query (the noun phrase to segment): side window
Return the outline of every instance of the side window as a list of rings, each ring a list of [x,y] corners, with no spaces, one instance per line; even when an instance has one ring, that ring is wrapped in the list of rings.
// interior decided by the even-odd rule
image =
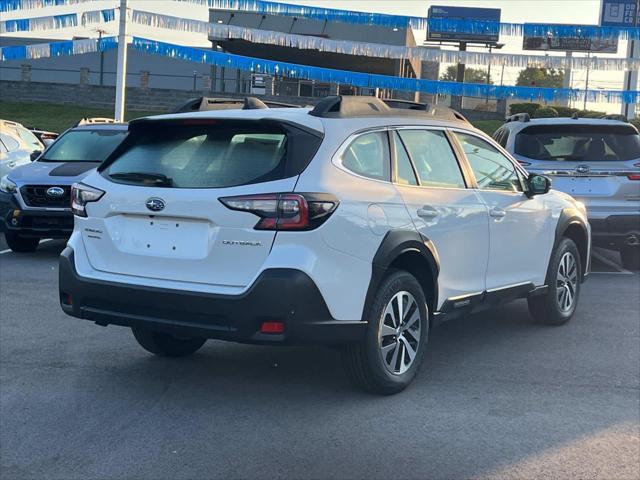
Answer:
[[[468,159],[477,181],[479,189],[500,190],[512,192],[522,191],[522,186],[518,175],[512,162],[489,143],[475,136],[456,132],[455,134],[461,144]]]
[[[395,182],[399,184],[410,185],[418,185],[417,179],[410,160],[403,144],[397,132],[392,133],[394,137],[395,155]]]
[[[390,181],[390,163],[389,144],[386,132],[373,132],[358,136],[349,146],[342,155],[342,165],[347,169],[359,175],[370,178],[381,180]]]
[[[505,129],[499,129],[496,133],[495,131],[493,138],[504,148],[506,148],[509,137],[509,130]]]
[[[19,148],[19,143],[17,140],[6,134],[0,134],[0,138],[6,147],[9,152],[20,149]]]
[[[435,130],[399,130],[399,135],[415,166],[422,186],[446,188],[465,188],[465,182],[456,158],[444,132]]]

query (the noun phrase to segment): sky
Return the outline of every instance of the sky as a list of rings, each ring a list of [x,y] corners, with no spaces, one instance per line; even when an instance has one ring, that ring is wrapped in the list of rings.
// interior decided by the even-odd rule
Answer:
[[[527,22],[581,24],[597,24],[599,20],[600,0],[338,0],[291,0],[290,3],[353,10],[426,17],[430,5],[472,6],[501,9],[503,22],[523,23]],[[129,0],[129,8],[202,20],[208,20],[208,9],[204,6],[193,5],[167,0]],[[41,16],[107,8],[112,8],[117,2],[113,0],[99,0],[85,4],[43,8],[36,16]],[[163,41],[207,47],[211,44],[204,37],[193,34],[178,33],[166,30],[154,30],[153,38]],[[613,72],[591,71],[589,81],[589,88],[614,89],[622,88],[623,72]],[[46,35],[41,32],[31,35],[40,38],[69,38],[73,35],[82,36],[96,36],[95,31],[77,28],[67,32],[56,31]],[[505,43],[502,53],[523,53],[521,48],[522,38],[501,36],[500,42]],[[573,71],[573,88],[585,88],[586,71]],[[514,84],[520,69],[512,68],[505,68],[503,84]],[[10,12],[2,14],[2,20],[25,17],[25,12]],[[129,33],[133,35],[147,36],[144,27],[132,25]],[[112,22],[106,25],[107,34],[117,34],[117,22]],[[418,45],[423,43],[426,35],[424,31],[414,31]],[[624,57],[626,50],[626,41],[620,41],[618,57]],[[540,54],[540,52],[524,52],[531,54]],[[495,82],[499,81],[492,72]]]

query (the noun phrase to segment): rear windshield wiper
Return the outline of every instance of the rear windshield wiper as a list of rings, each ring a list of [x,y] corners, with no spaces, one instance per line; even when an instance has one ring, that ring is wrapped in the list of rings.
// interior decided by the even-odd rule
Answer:
[[[137,172],[118,172],[109,174],[109,177],[117,180],[121,180],[141,183],[148,186],[169,187],[173,186],[173,180],[165,175],[159,173]]]

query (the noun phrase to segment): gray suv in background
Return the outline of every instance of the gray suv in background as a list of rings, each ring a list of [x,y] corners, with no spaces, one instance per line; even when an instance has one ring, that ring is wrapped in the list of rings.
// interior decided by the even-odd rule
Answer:
[[[100,165],[107,157],[122,141],[128,133],[128,126],[124,124],[107,123],[95,124],[90,123],[67,130],[34,161],[14,168],[0,178],[0,231],[4,233],[9,248],[15,252],[30,252],[35,250],[41,238],[66,238],[70,236],[73,229],[74,221],[70,203],[70,193],[72,184],[80,181],[93,169]]]
[[[511,116],[494,134],[494,139],[513,155],[531,173],[546,175],[552,179],[553,188],[569,194],[585,204],[592,229],[594,246],[619,250],[624,268],[635,270],[640,269],[640,136],[637,129],[629,123],[614,120],[578,118],[556,118],[530,119],[526,113]]]

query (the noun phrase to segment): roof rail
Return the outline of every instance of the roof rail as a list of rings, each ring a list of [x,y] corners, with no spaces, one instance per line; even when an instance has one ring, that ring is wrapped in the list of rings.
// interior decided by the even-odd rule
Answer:
[[[506,123],[513,122],[525,122],[525,123],[530,121],[530,115],[527,113],[519,113],[510,116],[506,118]]]
[[[381,99],[369,96],[329,96],[321,100],[309,114],[315,116],[325,118],[343,118],[386,115],[391,116],[429,117],[443,120],[469,122],[466,118],[458,112],[448,108],[395,99]]]
[[[116,123],[114,118],[95,117],[91,118],[85,117],[80,120],[76,125],[77,126],[85,125],[102,124],[109,124]]]
[[[602,119],[611,120],[615,120],[628,123],[628,120],[624,115],[620,114],[609,114],[599,117]]]
[[[428,109],[428,104],[405,100],[397,99],[381,99],[385,104],[391,108],[403,109],[416,110],[421,110],[423,111]]]
[[[184,103],[177,106],[171,113],[183,113],[199,111],[206,111],[232,109],[278,108],[302,108],[298,105],[281,102],[265,100],[261,100],[255,97],[248,96],[240,98],[229,98],[201,97],[193,98]],[[264,105],[259,107],[256,105]]]

